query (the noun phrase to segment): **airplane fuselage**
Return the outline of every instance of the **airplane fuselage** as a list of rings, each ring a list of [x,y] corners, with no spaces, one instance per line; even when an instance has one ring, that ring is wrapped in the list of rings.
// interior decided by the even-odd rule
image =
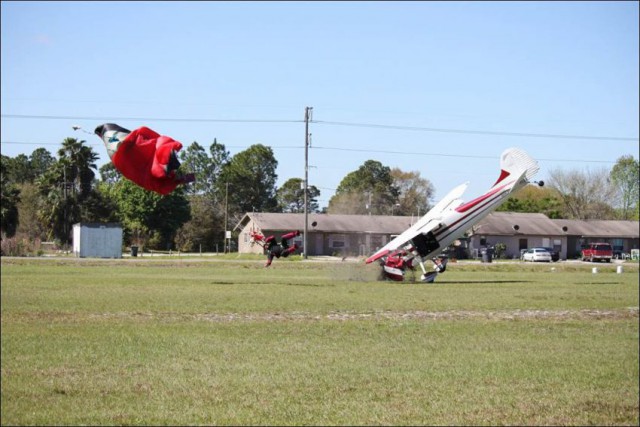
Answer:
[[[422,259],[429,259],[435,257],[456,240],[463,236],[465,232],[469,230],[505,201],[508,195],[527,182],[513,184],[508,182],[504,185],[478,198],[443,212],[441,218],[436,218],[439,223],[435,228],[425,227],[430,229],[427,233],[418,235],[411,240]]]

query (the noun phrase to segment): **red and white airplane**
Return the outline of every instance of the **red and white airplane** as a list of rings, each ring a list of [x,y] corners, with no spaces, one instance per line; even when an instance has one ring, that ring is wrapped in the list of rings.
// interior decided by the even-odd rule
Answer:
[[[494,185],[484,194],[464,204],[461,198],[469,183],[465,183],[454,188],[425,215],[413,225],[388,243],[367,259],[365,263],[379,262],[383,269],[384,276],[392,280],[403,281],[406,269],[415,270],[416,261],[422,270],[421,281],[432,282],[438,274],[445,271],[448,258],[438,255],[446,248],[494,210],[512,194],[529,184],[539,170],[538,163],[525,152],[516,148],[510,148],[503,152],[500,159],[501,173]],[[428,272],[424,264],[426,259],[431,259],[434,265],[433,270]],[[542,186],[544,182],[540,181],[538,185]]]

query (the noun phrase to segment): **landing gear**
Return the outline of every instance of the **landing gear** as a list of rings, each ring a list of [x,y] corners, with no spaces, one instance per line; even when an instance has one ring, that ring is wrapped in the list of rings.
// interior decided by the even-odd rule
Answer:
[[[407,269],[411,271],[412,273],[416,271],[416,264],[418,264],[422,273],[420,277],[420,282],[432,283],[438,274],[442,273],[446,270],[447,256],[438,256],[431,259],[433,263],[432,271],[427,271],[424,261],[425,258],[421,255],[420,249],[412,246],[397,250],[382,258],[379,261],[382,271],[381,277],[394,281],[403,281]],[[412,283],[415,279],[415,275],[412,274]]]
[[[448,260],[447,257],[441,256],[432,258],[433,266],[433,271],[427,272],[422,260],[419,261],[419,264],[423,273],[421,276],[421,281],[428,283],[433,283],[436,277],[439,273],[443,273],[446,269],[446,265]]]

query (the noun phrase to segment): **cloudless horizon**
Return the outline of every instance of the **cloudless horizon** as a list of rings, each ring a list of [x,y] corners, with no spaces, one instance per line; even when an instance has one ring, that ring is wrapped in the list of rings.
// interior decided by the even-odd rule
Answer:
[[[110,161],[107,152],[93,128],[110,121],[132,130],[143,125],[188,145],[195,141],[207,149],[215,138],[233,155],[257,143],[271,147],[278,162],[278,187],[291,178],[304,178],[305,107],[313,107],[309,156],[309,184],[320,188],[319,206],[325,208],[343,178],[371,159],[407,171],[416,171],[435,186],[435,202],[460,183],[471,182],[464,199],[469,201],[489,188],[499,175],[499,156],[508,147],[519,147],[538,160],[542,169],[536,178],[546,180],[551,169],[578,170],[610,169],[622,155],[639,156],[639,3],[635,1],[503,2],[109,2],[1,1],[1,153],[8,156],[28,155],[41,146],[55,155],[67,136],[85,140],[100,157],[98,167]],[[85,132],[71,129],[80,125]]]

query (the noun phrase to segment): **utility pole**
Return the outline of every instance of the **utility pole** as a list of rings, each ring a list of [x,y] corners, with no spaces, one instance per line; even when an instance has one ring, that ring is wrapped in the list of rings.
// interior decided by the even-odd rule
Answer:
[[[229,232],[228,231],[228,190],[229,184],[227,181],[226,185],[225,200],[225,234],[224,243],[225,247],[223,253],[227,253],[230,245],[230,242],[228,236]]]
[[[308,158],[309,136],[309,122],[311,118],[313,107],[306,107],[305,110],[305,167],[304,190],[304,228],[303,245],[304,249],[303,258],[306,259],[308,258],[308,188]]]
[[[63,177],[64,183],[63,181],[64,201],[64,229],[63,227],[65,238],[64,244],[66,248],[68,236],[67,214],[67,192],[66,171],[66,164],[67,163],[63,164]]]

